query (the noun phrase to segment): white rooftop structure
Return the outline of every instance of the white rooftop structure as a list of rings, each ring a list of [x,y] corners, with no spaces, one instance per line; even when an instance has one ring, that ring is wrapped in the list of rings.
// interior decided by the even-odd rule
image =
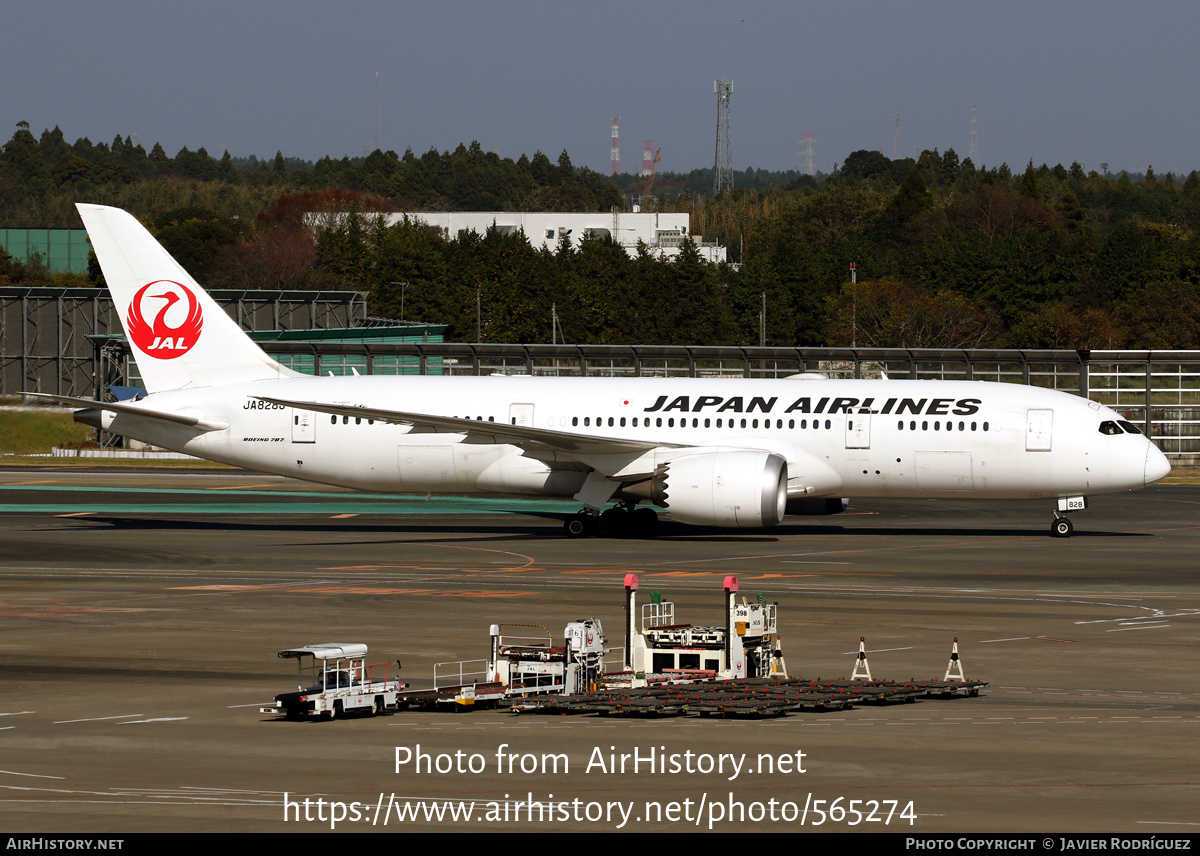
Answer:
[[[556,249],[564,237],[577,249],[586,237],[605,238],[610,236],[632,256],[636,256],[638,242],[643,242],[654,256],[666,258],[678,255],[685,239],[690,236],[695,243],[702,258],[713,263],[726,262],[726,248],[691,234],[690,215],[686,213],[628,212],[599,213],[509,212],[397,212],[383,215],[388,226],[401,222],[405,218],[439,228],[449,241],[472,231],[481,235],[494,225],[502,234],[522,230],[534,248]]]

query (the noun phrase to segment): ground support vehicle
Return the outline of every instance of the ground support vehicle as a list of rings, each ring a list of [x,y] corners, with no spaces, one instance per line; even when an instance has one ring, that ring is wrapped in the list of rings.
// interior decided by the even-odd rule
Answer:
[[[350,713],[362,713],[374,716],[397,707],[397,696],[407,684],[387,676],[391,663],[366,664],[368,646],[361,643],[327,643],[283,650],[277,654],[282,659],[296,659],[299,673],[298,690],[277,695],[275,707],[260,708],[263,713],[281,713],[289,719],[304,719],[316,717],[335,719]]]

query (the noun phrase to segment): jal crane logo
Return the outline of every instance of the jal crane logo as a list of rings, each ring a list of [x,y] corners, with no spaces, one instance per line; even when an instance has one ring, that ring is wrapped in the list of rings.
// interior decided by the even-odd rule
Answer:
[[[136,293],[128,309],[126,327],[129,337],[141,351],[157,359],[174,359],[186,353],[195,345],[202,331],[203,315],[199,302],[191,290],[180,283],[168,280],[159,280],[147,284]]]

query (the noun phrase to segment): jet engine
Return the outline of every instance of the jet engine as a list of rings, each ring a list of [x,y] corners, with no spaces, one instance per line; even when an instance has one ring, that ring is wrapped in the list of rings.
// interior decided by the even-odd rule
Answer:
[[[668,462],[656,492],[673,519],[687,523],[725,527],[758,528],[777,524],[783,520],[787,499],[787,463],[783,457],[768,452],[749,450],[721,450],[716,452],[683,456]]]

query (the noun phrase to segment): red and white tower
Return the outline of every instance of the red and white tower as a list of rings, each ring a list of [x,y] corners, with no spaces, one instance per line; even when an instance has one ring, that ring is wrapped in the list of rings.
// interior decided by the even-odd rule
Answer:
[[[610,175],[615,175],[620,173],[619,142],[618,135],[618,130],[619,116],[612,116],[611,135]]]
[[[644,147],[642,168],[641,172],[641,176],[645,177],[651,175],[654,170],[654,166],[653,162],[654,158],[653,139],[649,140],[643,140]]]

